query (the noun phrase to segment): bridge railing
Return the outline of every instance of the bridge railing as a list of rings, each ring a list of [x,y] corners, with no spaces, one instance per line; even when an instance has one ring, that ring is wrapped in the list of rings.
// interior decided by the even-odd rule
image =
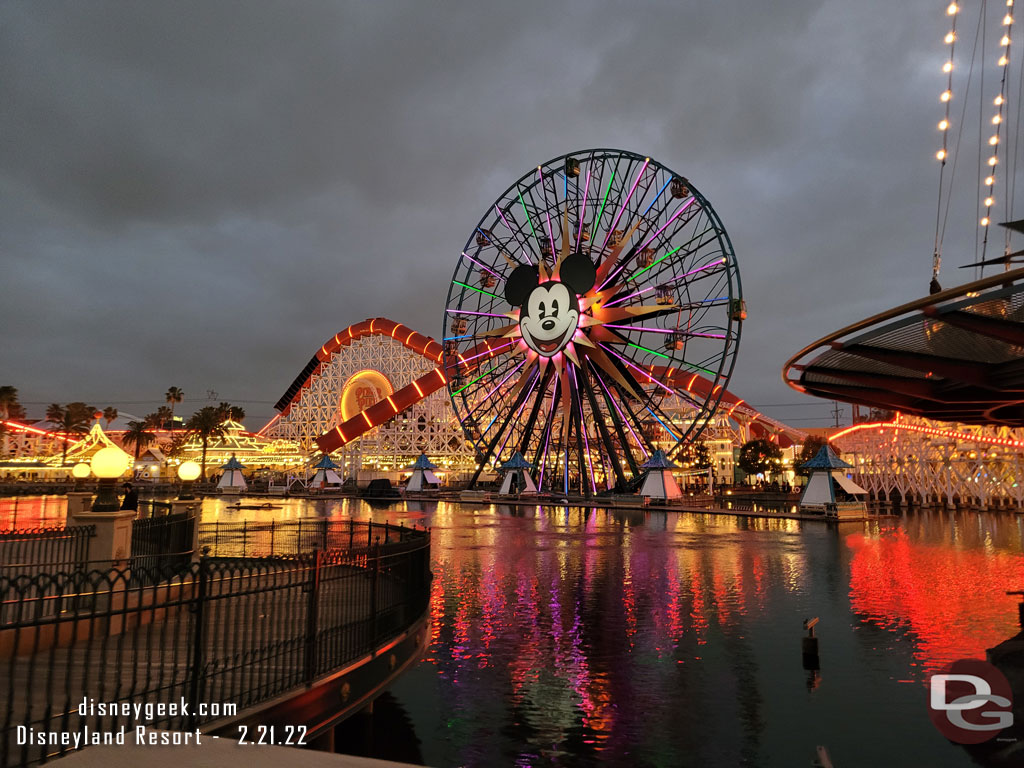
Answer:
[[[68,568],[81,568],[88,561],[89,541],[96,533],[95,525],[75,526],[43,527],[0,531],[0,569],[22,569],[42,566]]]
[[[199,547],[202,554],[218,557],[265,557],[292,556],[317,550],[330,551],[352,549],[407,540],[421,535],[416,529],[369,521],[325,519],[311,519],[227,522],[201,523],[199,527]]]
[[[370,533],[355,546],[260,558],[204,557],[183,568],[157,565],[119,570],[15,573],[0,571],[0,712],[0,765],[25,765],[41,762],[74,749],[74,745],[48,739],[51,733],[118,733],[123,726],[130,740],[139,726],[187,731],[303,687],[366,656],[417,624],[426,613],[429,595],[429,531],[374,524],[372,528],[354,526],[354,534]],[[145,705],[182,703],[186,708],[165,708],[146,715]],[[26,745],[18,734],[41,736]],[[143,706],[141,718],[132,708]]]

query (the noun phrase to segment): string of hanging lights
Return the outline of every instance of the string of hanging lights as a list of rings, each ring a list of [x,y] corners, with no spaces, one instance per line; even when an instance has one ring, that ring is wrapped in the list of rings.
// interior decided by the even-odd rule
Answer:
[[[1000,43],[1002,52],[996,64],[1001,68],[1001,77],[999,93],[994,100],[996,111],[991,120],[994,132],[988,140],[991,152],[988,162],[989,170],[983,182],[985,197],[983,203],[985,210],[979,223],[985,230],[984,242],[987,243],[988,231],[991,220],[991,208],[995,205],[994,189],[996,181],[996,168],[999,162],[999,147],[1001,139],[1001,129],[1004,116],[1004,108],[1006,101],[1006,88],[1010,57],[1011,35],[1013,23],[1012,9],[1014,0],[1005,0],[1007,12],[1002,21],[1004,31]]]
[[[954,63],[955,42],[957,38],[956,27],[956,21],[960,9],[958,4],[954,1],[947,6],[947,13],[952,19],[951,28],[944,38],[945,43],[949,46],[949,55],[941,70],[947,75],[946,89],[940,94],[940,100],[944,105],[944,116],[937,125],[942,137],[942,145],[935,155],[940,162],[939,197],[936,223],[935,244],[933,254],[933,272],[931,290],[935,292],[939,290],[938,277],[941,266],[940,222],[942,206],[943,178],[947,159],[949,155],[948,141],[950,124],[950,110],[953,93],[952,88],[952,82]]]

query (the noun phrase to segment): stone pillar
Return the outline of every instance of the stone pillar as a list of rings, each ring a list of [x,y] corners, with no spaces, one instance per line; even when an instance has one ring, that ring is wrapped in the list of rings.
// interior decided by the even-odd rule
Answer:
[[[69,518],[73,525],[95,525],[96,533],[90,541],[89,552],[90,569],[102,570],[109,568],[122,568],[127,566],[131,552],[132,522],[136,516],[135,510],[120,510],[107,512],[84,512]]]
[[[73,521],[74,517],[90,511],[93,498],[92,492],[80,491],[68,491],[67,496],[66,525],[68,526],[77,525]]]

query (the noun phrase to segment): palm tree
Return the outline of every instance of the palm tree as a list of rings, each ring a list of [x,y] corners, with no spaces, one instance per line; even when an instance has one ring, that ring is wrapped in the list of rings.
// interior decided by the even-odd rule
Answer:
[[[214,438],[223,437],[227,432],[224,426],[220,408],[212,406],[206,406],[195,412],[189,419],[185,426],[188,434],[198,437],[202,442],[201,475],[201,480],[205,482],[206,459],[209,440]]]
[[[60,424],[63,419],[65,409],[64,406],[58,403],[53,403],[47,406],[45,420],[50,423],[56,425]]]
[[[68,438],[70,434],[82,434],[87,433],[95,412],[95,408],[77,400],[64,406],[58,403],[54,403],[47,407],[46,419],[63,433],[62,460],[62,466],[65,462],[68,446]]]
[[[0,387],[0,418],[5,420],[11,418],[11,413],[12,409],[20,407],[18,400],[18,391],[16,387],[5,385]]]
[[[155,426],[160,429],[167,429],[173,427],[173,409],[167,406],[159,406],[152,415],[156,418],[157,422]]]
[[[173,420],[174,408],[177,403],[181,403],[183,400],[184,393],[182,389],[171,386],[165,394],[166,401],[170,407],[170,414],[171,429],[173,430],[174,423]]]
[[[118,408],[110,406],[103,410],[103,417],[108,427],[118,416]]]
[[[141,450],[146,447],[155,440],[156,436],[153,432],[149,431],[149,424],[145,421],[133,421],[128,421],[128,427],[122,439],[122,443],[126,446],[134,445],[134,458],[137,463]]]
[[[239,406],[230,406],[228,410],[228,419],[239,423],[243,421],[245,417],[245,410]]]

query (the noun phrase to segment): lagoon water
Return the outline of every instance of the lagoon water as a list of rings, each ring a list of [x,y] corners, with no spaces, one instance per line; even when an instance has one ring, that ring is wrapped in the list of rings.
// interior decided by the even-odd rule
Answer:
[[[224,498],[204,501],[203,521],[338,516],[432,527],[432,637],[425,660],[401,678],[376,709],[375,722],[349,726],[338,750],[401,759],[437,766],[617,765],[626,766],[810,766],[818,745],[826,746],[836,766],[910,765],[975,766],[965,751],[945,740],[929,722],[926,677],[958,658],[984,658],[984,651],[1018,631],[1016,601],[1004,591],[1024,588],[1024,522],[1013,514],[925,512],[864,523],[832,524],[681,513],[625,512],[578,508],[498,506],[402,501],[378,509],[356,500],[274,500],[273,510],[236,510]],[[801,658],[802,621],[819,617],[820,672],[805,670]],[[63,520],[62,500],[21,499],[20,519]],[[0,528],[10,523],[12,499],[0,500]]]

